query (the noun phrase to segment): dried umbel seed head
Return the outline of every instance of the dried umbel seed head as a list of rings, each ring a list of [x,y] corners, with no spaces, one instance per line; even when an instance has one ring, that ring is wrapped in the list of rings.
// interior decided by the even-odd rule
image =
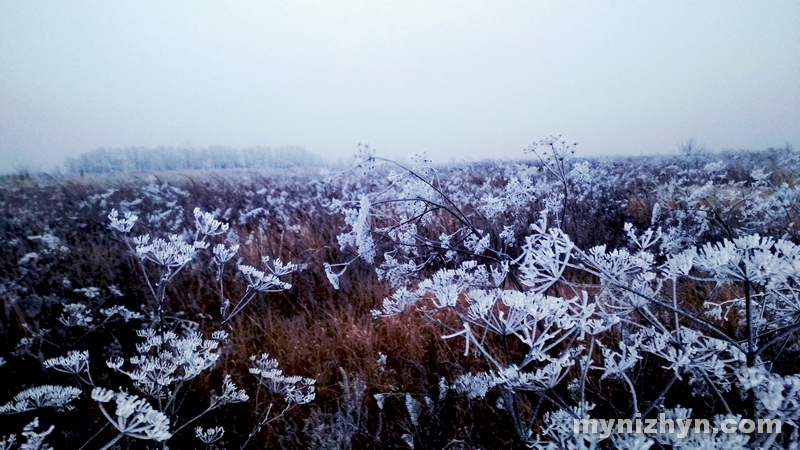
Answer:
[[[165,441],[171,437],[169,430],[169,418],[162,413],[156,410],[144,399],[137,396],[97,387],[91,393],[91,398],[100,403],[100,407],[112,425],[121,433],[128,436],[140,439],[160,441]],[[117,404],[113,415],[108,412],[102,404],[113,401]]]
[[[110,226],[114,229],[123,233],[129,233],[135,223],[138,219],[138,216],[133,214],[129,212],[124,213],[124,218],[120,218],[117,210],[113,208],[107,218],[111,221]]]

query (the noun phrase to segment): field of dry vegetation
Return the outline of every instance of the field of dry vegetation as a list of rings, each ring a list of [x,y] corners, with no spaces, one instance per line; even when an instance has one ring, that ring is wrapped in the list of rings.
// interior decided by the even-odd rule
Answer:
[[[218,170],[100,175],[13,175],[0,178],[0,422],[1,448],[46,448],[40,439],[55,448],[525,448],[611,448],[712,448],[719,445],[788,447],[796,438],[800,407],[800,303],[798,233],[800,157],[790,149],[670,157],[577,159],[568,144],[543,140],[525,160],[438,166],[417,155],[408,164],[383,161],[366,148],[357,168],[343,172]],[[625,435],[602,440],[571,435],[555,422],[570,416],[612,418],[680,413],[679,405],[693,416],[781,417],[783,434],[691,442],[647,435],[637,446]],[[769,385],[753,381],[756,368]]]

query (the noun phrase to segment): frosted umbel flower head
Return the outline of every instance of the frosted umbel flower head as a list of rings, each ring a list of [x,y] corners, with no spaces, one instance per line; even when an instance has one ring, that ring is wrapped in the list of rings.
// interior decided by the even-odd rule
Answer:
[[[227,231],[229,227],[228,223],[223,223],[215,219],[213,214],[208,212],[204,212],[199,208],[195,208],[193,212],[195,219],[198,232],[201,234],[209,236],[221,234]]]
[[[171,437],[169,430],[169,419],[162,413],[156,410],[141,397],[98,387],[93,389],[90,397],[100,403],[100,409],[112,425],[119,430],[120,434],[140,439],[160,441],[165,441]],[[110,414],[104,405],[114,400],[116,404],[114,415]]]
[[[124,213],[124,217],[120,218],[117,210],[113,208],[107,218],[111,221],[110,226],[114,229],[123,233],[129,233],[135,223],[138,219],[138,216],[133,214],[129,212]]]
[[[248,370],[259,379],[259,382],[266,386],[273,394],[284,396],[287,403],[292,404],[304,404],[309,403],[315,399],[315,384],[316,380],[298,376],[287,376],[278,367],[278,361],[272,358],[270,358],[268,354],[264,353],[257,357],[253,354],[249,359],[254,365]]]
[[[43,366],[46,368],[52,368],[59,371],[76,375],[88,369],[88,361],[89,355],[88,351],[71,351],[66,354],[68,355],[48,359],[43,362]]]
[[[224,436],[225,432],[224,428],[220,426],[204,429],[199,426],[195,428],[195,433],[198,438],[199,439],[206,444],[209,445],[219,440]]]
[[[61,408],[71,401],[75,399],[81,394],[81,390],[73,387],[54,385],[43,385],[27,389],[20,392],[16,395],[12,401],[0,406],[0,414],[12,414],[47,407]]]
[[[269,273],[257,269],[251,266],[242,264],[238,265],[239,270],[245,277],[248,284],[248,288],[261,292],[277,292],[289,289],[293,286],[290,283],[282,281],[279,277],[289,274],[297,270],[297,266],[291,263],[285,264],[281,261],[277,259],[272,260],[272,265],[268,256],[262,259]]]
[[[213,249],[214,258],[217,264],[222,265],[229,261],[237,252],[239,248],[238,244],[227,247],[223,244],[217,244]]]
[[[180,269],[190,261],[196,255],[197,249],[195,245],[187,242],[183,236],[175,235],[171,235],[168,239],[156,238],[151,241],[149,235],[145,235],[134,239],[136,255],[141,259],[148,260],[158,265],[172,269]]]
[[[127,375],[139,389],[151,396],[166,397],[170,395],[174,384],[192,379],[205,370],[213,366],[219,358],[219,343],[228,337],[226,333],[214,333],[211,339],[203,339],[199,333],[192,331],[186,331],[180,334],[173,332],[158,333],[153,329],[143,329],[136,332],[144,341],[136,345],[138,355],[128,359],[133,368],[129,370],[121,369],[125,361],[121,358],[112,358],[107,361],[108,367]]]

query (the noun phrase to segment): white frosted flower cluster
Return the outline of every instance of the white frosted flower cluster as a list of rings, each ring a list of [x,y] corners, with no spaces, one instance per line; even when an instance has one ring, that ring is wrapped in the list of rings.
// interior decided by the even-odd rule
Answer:
[[[221,234],[225,232],[229,229],[229,225],[216,220],[213,214],[208,212],[204,212],[199,208],[195,208],[193,212],[195,219],[197,230],[200,234],[209,236]]]
[[[116,392],[103,388],[97,387],[92,390],[91,398],[100,403],[101,410],[112,425],[122,434],[135,438],[147,440],[164,441],[171,437],[169,430],[169,417],[154,409],[145,399],[122,392]],[[113,401],[117,404],[113,415],[109,413],[103,404]]]
[[[230,403],[239,403],[247,401],[249,397],[247,393],[243,389],[239,389],[231,380],[230,375],[226,375],[223,381],[223,386],[222,393],[218,396],[213,396],[212,400],[212,404],[218,405],[222,405]]]
[[[640,252],[632,253],[625,249],[615,249],[609,252],[604,244],[591,248],[586,254],[587,262],[607,277],[614,280],[630,280],[640,274],[645,273],[650,270],[654,262],[653,255],[647,252]]]
[[[512,365],[499,371],[493,382],[494,385],[506,385],[516,390],[524,390],[546,392],[554,388],[563,380],[567,373],[567,371],[574,363],[570,358],[569,352],[561,358],[557,359],[553,359],[542,367],[537,368],[532,372],[520,370],[516,365]]]
[[[17,435],[6,436],[0,439],[0,450],[10,450],[14,449],[23,450],[52,450],[54,449],[43,441],[54,429],[53,425],[46,429],[41,431],[34,430],[39,427],[39,420],[37,416],[31,422],[24,426],[22,434],[26,441],[21,443],[17,448]]]
[[[559,384],[566,375],[569,368],[573,363],[569,358],[569,353],[563,357],[554,360],[532,372],[520,370],[518,366],[511,365],[496,372],[480,372],[475,374],[469,373],[459,376],[454,382],[452,388],[470,398],[484,398],[490,389],[500,386],[508,389],[546,392]]]
[[[262,353],[259,358],[252,354],[250,360],[253,366],[248,370],[258,378],[259,382],[263,384],[274,394],[284,396],[287,403],[292,404],[304,404],[309,403],[315,399],[315,384],[316,380],[299,376],[288,376],[284,374],[282,370],[278,368],[278,361],[272,358],[266,353]]]
[[[100,290],[96,287],[93,286],[89,287],[77,289],[74,289],[74,292],[82,294],[87,298],[90,299],[97,298],[100,294]]]
[[[62,408],[68,403],[76,398],[81,394],[81,390],[73,387],[56,385],[43,385],[26,389],[18,393],[12,401],[0,406],[0,414],[10,414],[33,410],[46,407]]]
[[[547,441],[542,441],[541,436],[537,436],[535,441],[531,447],[538,450],[585,449],[598,449],[602,438],[600,433],[576,433],[573,427],[574,419],[589,419],[588,412],[594,407],[583,402],[581,405],[564,409],[560,409],[545,413],[543,420],[544,424],[542,431],[542,435],[546,437]]]
[[[558,164],[569,158],[575,154],[575,148],[578,144],[578,141],[568,141],[562,138],[561,134],[550,135],[532,144],[523,151],[526,153],[535,153],[545,164],[549,166]]]
[[[136,332],[145,341],[136,345],[139,354],[130,358],[129,363],[134,367],[130,370],[121,369],[125,361],[118,357],[109,359],[106,364],[111,368],[127,375],[139,389],[151,396],[161,397],[171,395],[171,385],[177,382],[191,379],[215,364],[219,357],[218,344],[227,337],[226,333],[215,333],[213,339],[205,339],[197,332],[187,331],[180,334],[170,331],[160,334],[151,328]]]
[[[619,342],[619,352],[603,346],[602,351],[604,363],[604,371],[601,377],[603,379],[608,377],[612,378],[625,375],[625,372],[633,368],[639,361],[642,357],[639,353],[636,345],[631,346],[627,345],[623,342]]]
[[[771,373],[763,366],[756,366],[737,372],[737,377],[744,388],[753,389],[758,400],[760,408],[759,417],[778,418],[785,422],[797,422],[800,418],[800,375],[782,375]]]
[[[523,253],[519,265],[520,281],[535,292],[544,293],[554,284],[560,280],[572,257],[572,251],[574,245],[567,235],[557,228],[548,228],[545,210],[540,221],[531,225],[533,234],[525,238],[525,243],[522,247]]]
[[[764,284],[771,288],[786,282],[788,278],[798,278],[798,271],[800,267],[800,247],[786,240],[777,240],[756,234],[737,238],[732,241],[726,239],[720,243],[709,243],[705,245],[695,258],[695,264],[697,268],[710,272],[722,281],[733,280],[746,281]]]
[[[195,435],[204,443],[208,445],[218,441],[224,436],[225,432],[224,428],[220,426],[204,429],[199,426],[195,428]]]
[[[387,280],[395,289],[402,288],[407,281],[421,269],[413,260],[402,262],[396,258],[390,253],[384,253],[384,261],[380,266],[376,268],[376,273],[380,280]]]
[[[451,387],[458,392],[466,395],[469,399],[480,398],[484,398],[490,389],[496,386],[500,380],[496,377],[490,374],[484,372],[480,372],[476,374],[469,373],[459,376],[453,383]]]
[[[43,366],[46,368],[51,368],[63,372],[77,375],[88,369],[88,364],[89,352],[84,350],[85,351],[69,351],[67,355],[48,359],[43,362]]]
[[[729,343],[705,335],[695,330],[682,328],[679,335],[668,333],[661,333],[651,329],[646,329],[631,337],[638,347],[647,352],[663,358],[667,364],[663,367],[674,372],[679,378],[684,372],[701,382],[705,380],[712,380],[720,391],[726,391],[730,389],[733,376],[746,362],[746,356],[742,351]]]
[[[70,303],[63,306],[63,311],[57,320],[68,327],[77,326],[85,327],[90,325],[94,318],[90,315],[86,305],[78,303]]]
[[[123,318],[124,321],[127,322],[132,319],[136,319],[140,320],[146,317],[142,314],[137,312],[131,311],[125,307],[121,305],[116,305],[111,307],[102,309],[99,311],[109,319],[110,319],[117,315]]]
[[[138,219],[138,216],[130,212],[125,212],[123,218],[119,218],[119,213],[116,209],[112,209],[107,218],[111,221],[110,226],[114,229],[119,231],[123,233],[129,233],[135,223]]]
[[[537,312],[537,307],[545,300],[544,296],[538,294],[528,295],[522,292],[506,290],[489,290],[475,289],[467,292],[466,296],[468,300],[467,316],[471,323],[478,324],[501,335],[511,335],[519,333],[530,327],[536,319],[533,315]]]
[[[141,259],[148,260],[161,266],[172,269],[179,269],[191,261],[197,252],[198,246],[206,246],[209,244],[200,242],[188,243],[183,236],[172,234],[168,240],[160,238],[151,239],[149,235],[144,235],[134,239],[136,255]]]
[[[404,287],[401,287],[394,292],[391,296],[384,299],[381,310],[371,310],[372,315],[376,317],[383,316],[390,316],[403,313],[407,307],[417,301],[421,297],[414,291],[410,291]]]
[[[268,274],[251,266],[242,264],[238,265],[239,269],[245,277],[249,288],[261,292],[276,292],[291,289],[292,285],[290,283],[282,281],[279,277],[287,275],[297,270],[298,266],[292,263],[284,263],[278,259],[273,259],[271,262],[269,257],[265,257],[261,260],[267,268]]]
[[[419,285],[418,294],[422,297],[426,293],[432,294],[434,303],[437,308],[454,307],[457,303],[464,290],[472,286],[479,286],[488,283],[488,273],[483,266],[479,266],[473,261],[467,261],[455,269],[443,269],[438,271],[429,279],[422,281]]]
[[[233,258],[238,251],[240,246],[237,244],[227,247],[223,244],[219,243],[213,247],[213,252],[215,260],[218,265],[223,265],[227,262]]]

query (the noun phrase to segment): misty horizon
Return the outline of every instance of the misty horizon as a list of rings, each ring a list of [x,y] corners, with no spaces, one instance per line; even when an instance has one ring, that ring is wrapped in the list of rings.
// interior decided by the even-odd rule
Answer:
[[[294,2],[286,5],[256,2],[221,5],[209,2],[139,2],[128,4],[66,1],[54,4],[5,2],[0,7],[0,174],[20,169],[50,170],[92,149],[138,147],[298,147],[333,161],[351,157],[360,142],[368,142],[387,157],[398,158],[423,150],[436,162],[523,157],[522,150],[533,142],[555,132],[578,142],[580,156],[670,154],[689,138],[711,151],[730,149],[758,150],[800,145],[800,4],[795,2],[696,4],[692,2],[508,3],[500,5],[477,2],[412,2],[400,4],[364,4],[357,2]]]

